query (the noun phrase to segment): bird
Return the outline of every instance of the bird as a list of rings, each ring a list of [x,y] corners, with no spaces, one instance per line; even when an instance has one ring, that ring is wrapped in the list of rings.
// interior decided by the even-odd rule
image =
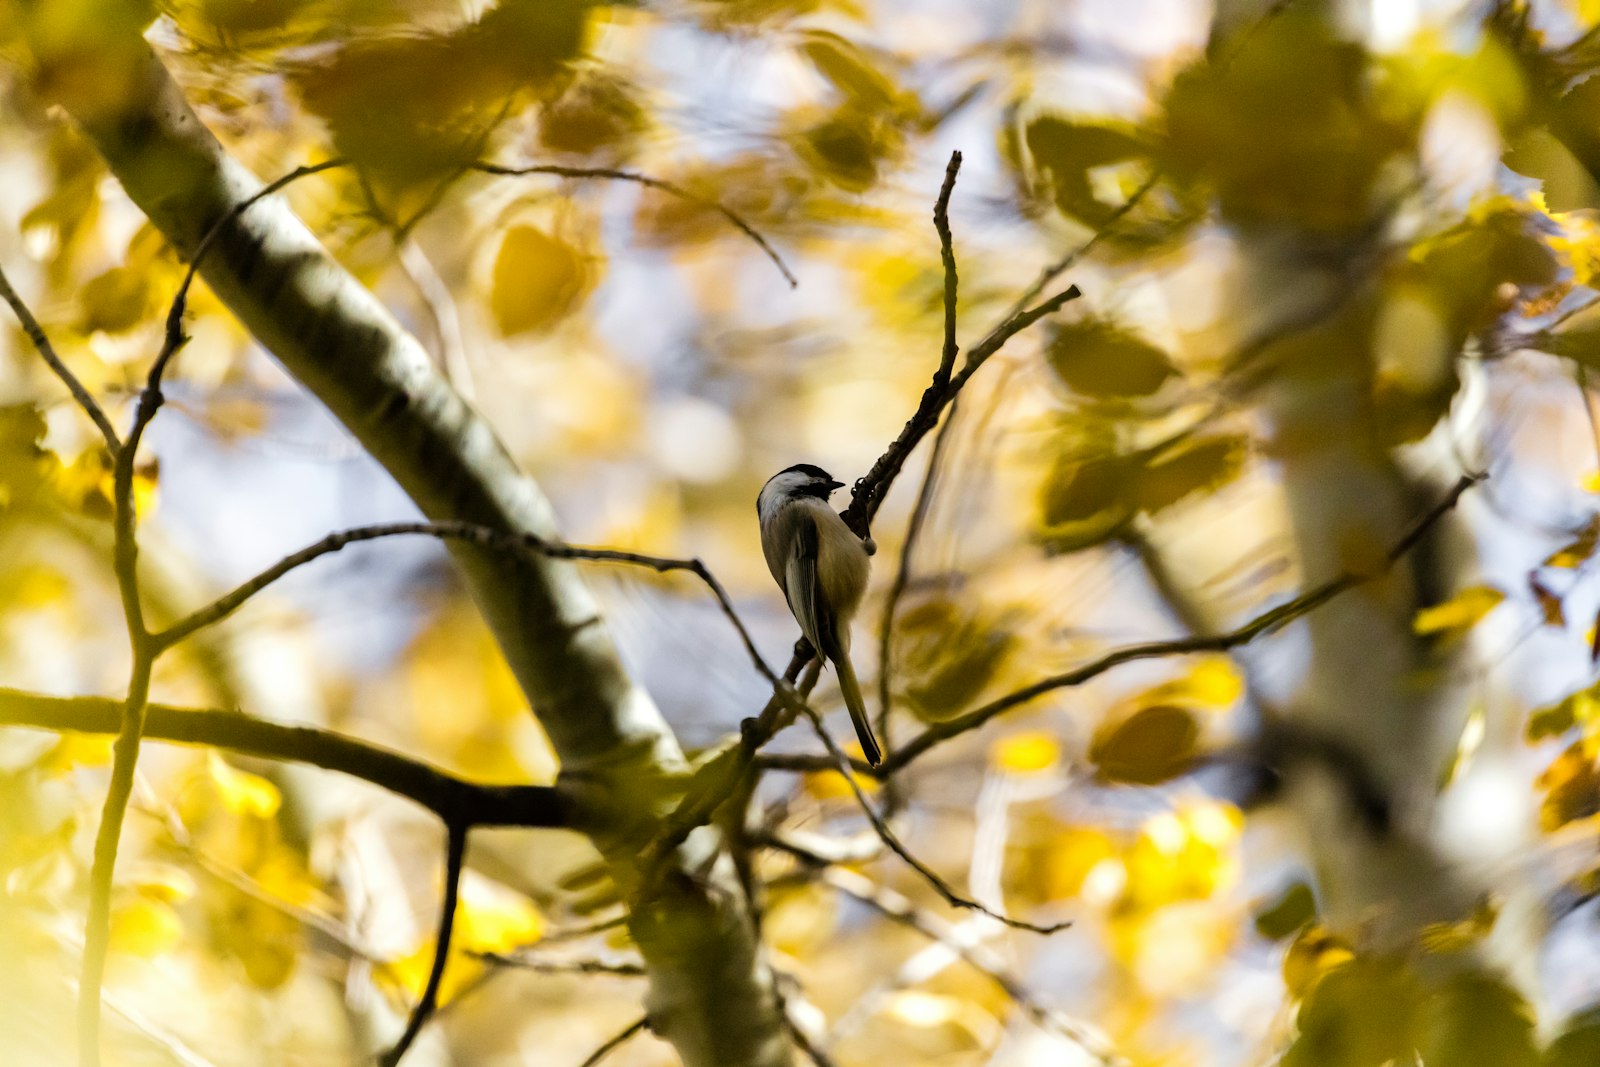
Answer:
[[[830,495],[844,485],[818,466],[800,462],[771,476],[759,493],[757,502],[762,548],[767,563],[803,633],[819,656],[832,664],[866,761],[875,768],[882,764],[882,753],[870,725],[850,654],[850,624],[867,588],[869,571],[869,549],[828,503]]]

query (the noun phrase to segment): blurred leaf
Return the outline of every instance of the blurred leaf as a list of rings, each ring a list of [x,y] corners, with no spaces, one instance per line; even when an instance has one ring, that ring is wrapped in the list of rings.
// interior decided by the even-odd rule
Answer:
[[[1210,492],[1233,480],[1242,472],[1249,453],[1249,440],[1242,436],[1188,437],[1161,451],[1150,459],[1139,477],[1137,500],[1140,507],[1152,514],[1177,503],[1196,492]]]
[[[1177,176],[1201,179],[1217,189],[1225,216],[1239,223],[1280,225],[1321,233],[1351,232],[1366,224],[1375,208],[1376,183],[1390,159],[1413,145],[1415,117],[1385,115],[1371,89],[1368,57],[1359,45],[1342,40],[1316,11],[1290,6],[1252,30],[1250,41],[1224,65],[1200,62],[1176,77],[1166,100],[1167,120],[1166,166]]]
[[[1346,942],[1319,924],[1313,922],[1300,928],[1284,957],[1282,967],[1285,986],[1291,997],[1304,998],[1313,985],[1325,975],[1354,959],[1354,954]]]
[[[1120,325],[1105,319],[1085,318],[1073,323],[1054,326],[1046,350],[1046,357],[1053,371],[1073,391],[1086,396],[1101,398],[1123,398],[1149,396],[1176,373],[1165,353]]]
[[[1575,569],[1580,567],[1592,557],[1600,540],[1600,514],[1591,517],[1575,539],[1553,553],[1544,560],[1542,566],[1566,569]]]
[[[837,930],[839,911],[838,895],[819,882],[775,889],[771,893],[763,919],[763,934],[768,943],[780,952],[795,958],[805,958],[817,952]]]
[[[1547,737],[1558,736],[1577,725],[1582,725],[1587,733],[1600,724],[1600,684],[1576,691],[1554,704],[1537,709],[1531,713],[1526,730],[1526,737],[1529,742],[1535,742]]]
[[[1049,550],[1060,553],[1070,552],[1102,543],[1118,532],[1137,513],[1131,490],[1137,485],[1138,467],[1134,458],[1119,456],[1104,456],[1081,459],[1063,453],[1055,462],[1043,486],[1040,538]]]
[[[804,125],[795,136],[794,143],[798,154],[821,179],[850,193],[864,193],[878,182],[881,165],[891,162],[901,154],[902,138],[899,130],[887,119],[851,105],[845,105]]]
[[[1542,582],[1536,572],[1530,572],[1528,579],[1529,589],[1540,609],[1544,625],[1560,628],[1565,628],[1566,622],[1562,598]]]
[[[1315,919],[1317,914],[1316,903],[1310,888],[1304,881],[1297,880],[1284,889],[1277,897],[1258,909],[1253,920],[1255,929],[1260,936],[1269,940],[1280,940],[1297,932]]]
[[[989,763],[995,768],[1004,772],[1023,775],[1036,774],[1053,769],[1059,765],[1061,757],[1061,746],[1054,736],[1041,731],[1029,731],[1006,736],[990,746]]]
[[[1299,1035],[1281,1060],[1283,1067],[1380,1067],[1389,1062],[1409,1063],[1424,1021],[1424,995],[1415,975],[1397,959],[1357,957],[1331,970],[1309,988],[1298,1014]]]
[[[233,768],[213,749],[208,755],[208,768],[224,807],[232,813],[263,819],[273,819],[281,804],[281,795],[276,786],[265,778]]]
[[[1098,730],[1089,750],[1089,759],[1096,767],[1098,777],[1106,781],[1146,785],[1158,784],[1184,772],[1193,761],[1199,734],[1198,724],[1190,710],[1169,705],[1143,707],[1127,718]]]
[[[1083,890],[1086,879],[1101,864],[1115,859],[1118,850],[1110,836],[1103,829],[1087,826],[1069,826],[1046,841],[1047,854],[1044,861],[1043,896],[1044,900],[1057,900],[1075,897]]]
[[[901,612],[894,637],[903,691],[913,713],[924,720],[939,721],[966,708],[994,678],[1018,643],[1007,621],[971,599],[960,597],[955,590],[938,589],[918,596]]]
[[[1148,704],[1163,703],[1218,708],[1226,708],[1234,704],[1244,692],[1244,680],[1234,661],[1228,655],[1209,655],[1198,657],[1193,667],[1183,675],[1144,691],[1139,698],[1139,702]]]
[[[1035,169],[1047,176],[1056,206],[1063,214],[1093,227],[1104,226],[1121,204],[1120,200],[1109,203],[1097,197],[1091,172],[1097,168],[1144,159],[1150,151],[1144,137],[1131,126],[1104,119],[1046,116],[1030,121],[1022,135]]]
[[[592,256],[532,226],[515,226],[506,232],[494,263],[490,305],[501,333],[506,336],[546,329],[571,313],[596,285],[597,264]]]
[[[528,898],[469,870],[463,876],[449,956],[439,990],[438,1004],[443,1006],[476,981],[489,966],[475,954],[506,953],[534,944],[543,936],[546,926],[543,915]],[[435,940],[429,939],[407,956],[384,965],[380,974],[404,992],[407,1000],[414,1002],[423,992],[433,964]]]
[[[1132,846],[1125,852],[1126,884],[1117,910],[1124,915],[1144,914],[1179,902],[1206,900],[1236,881],[1238,874],[1237,844],[1243,820],[1240,810],[1225,802],[1206,800],[1181,803],[1173,812],[1162,812],[1146,820]]]
[[[802,34],[798,50],[852,105],[864,114],[894,108],[901,94],[892,80],[880,70],[860,46],[834,33],[820,30],[809,30]]]
[[[101,330],[113,333],[126,331],[142,322],[153,307],[151,290],[146,272],[126,267],[115,267],[89,280],[80,291],[83,314],[82,329],[86,332]]]
[[[1413,621],[1413,632],[1420,636],[1452,632],[1464,632],[1474,626],[1505,599],[1505,594],[1496,588],[1485,585],[1475,585],[1462,590],[1447,601],[1418,611]]]
[[[1540,808],[1540,827],[1546,832],[1551,832],[1569,823],[1600,812],[1600,769],[1581,741],[1573,744],[1558,756],[1537,779],[1536,786],[1546,794]]]
[[[621,78],[599,69],[584,71],[554,100],[540,110],[538,132],[540,145],[548,151],[588,157],[601,156],[608,160],[620,160],[629,156],[639,135],[649,124],[649,116],[632,86]]]
[[[169,952],[182,941],[183,927],[181,918],[169,903],[140,893],[112,909],[109,943],[112,951],[148,958]]]
[[[1590,1009],[1569,1022],[1565,1029],[1548,1045],[1542,1062],[1543,1067],[1590,1067],[1600,1061],[1600,1009]]]
[[[1419,1050],[1422,1062],[1431,1067],[1469,1067],[1480,1064],[1493,1064],[1497,1067],[1534,1067],[1540,1059],[1533,1037],[1533,1011],[1521,996],[1503,982],[1478,973],[1466,972],[1454,975],[1427,1002]]]

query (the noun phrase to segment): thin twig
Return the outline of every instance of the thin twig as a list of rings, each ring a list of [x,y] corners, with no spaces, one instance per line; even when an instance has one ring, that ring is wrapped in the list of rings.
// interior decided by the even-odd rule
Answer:
[[[530,552],[552,558],[620,563],[648,568],[657,572],[688,571],[700,579],[712,593],[724,615],[730,620],[757,671],[780,692],[792,693],[792,689],[763,658],[723,586],[701,560],[660,557],[612,549],[576,546],[526,533],[511,533],[468,522],[398,522],[357,527],[328,535],[317,542],[287,556],[208,605],[174,623],[153,637],[160,648],[168,648],[203,628],[224,619],[258,593],[300,566],[356,543],[398,536],[423,536],[468,542],[492,550]]]
[[[301,178],[351,165],[349,160],[333,159],[314,164],[300,166],[272,181],[234,206],[208,228],[195,248],[183,280],[170,305],[167,318],[164,345],[149,373],[145,390],[159,396],[162,377],[169,362],[185,342],[182,325],[188,294],[204,258],[226,227],[236,220],[249,208]]]
[[[605,975],[619,977],[645,977],[648,973],[642,963],[600,958],[572,959],[550,959],[522,953],[473,952],[473,957],[494,965],[524,970],[539,974],[558,975],[564,974],[587,975]]]
[[[382,1067],[396,1067],[417,1037],[437,1006],[438,994],[448,962],[459,897],[469,826],[451,821],[447,826],[447,837],[444,890],[432,965],[423,993],[414,1008],[402,1036],[392,1049],[379,1059]]]
[[[716,212],[757,245],[775,266],[793,289],[799,285],[798,280],[766,238],[741,216],[717,201],[696,195],[676,184],[635,172],[609,168],[589,168],[554,165],[533,165],[516,167],[480,161],[472,168],[487,174],[512,177],[531,175],[548,175],[557,177],[603,179],[629,182],[658,190]]]
[[[606,1041],[584,1060],[580,1067],[595,1067],[619,1047],[648,1028],[649,1024],[649,1016],[642,1016]]]
[[[934,383],[941,388],[948,383],[959,348],[957,337],[957,302],[959,282],[948,211],[956,180],[962,161],[962,152],[953,151],[947,166],[943,183],[937,198],[933,214],[933,221],[939,240],[944,279],[943,292],[943,343],[939,365],[934,376]]]
[[[41,357],[67,388],[76,402],[98,428],[113,458],[120,452],[121,444],[115,428],[98,403],[83,384],[57,354],[42,327],[15,290],[2,270],[0,270],[0,295],[11,308],[29,339]]]
[[[1023,1012],[1040,1027],[1073,1041],[1103,1065],[1121,1065],[1127,1062],[1086,1025],[1071,1019],[1044,1004],[990,952],[974,942],[967,933],[940,917],[917,907],[909,898],[854,871],[821,862],[823,880],[833,888],[869,906],[887,918],[917,932],[948,949],[975,970],[994,981]],[[816,862],[802,850],[785,843],[776,845],[808,862]]]
[[[892,648],[893,627],[899,601],[909,584],[912,558],[930,509],[940,469],[959,409],[959,396],[951,404],[935,437],[931,453],[918,490],[918,494],[901,548],[896,572],[885,600],[879,635],[879,714],[877,726],[884,752],[892,754],[891,714]]]
[[[1127,198],[1092,235],[1060,258],[1043,268],[1034,281],[1012,304],[1003,318],[1009,318],[1025,308],[1062,274],[1095,249],[1155,187],[1164,175],[1160,169],[1155,169]]]
[[[992,910],[979,902],[960,894],[943,878],[910,852],[875,809],[862,788],[847,756],[830,734],[815,711],[807,708],[805,713],[814,730],[833,759],[835,768],[843,775],[859,806],[884,844],[927,881],[947,903],[954,907],[976,911],[1007,926],[1044,935],[1052,934],[1070,926],[1070,921],[1041,925],[1013,918]]]

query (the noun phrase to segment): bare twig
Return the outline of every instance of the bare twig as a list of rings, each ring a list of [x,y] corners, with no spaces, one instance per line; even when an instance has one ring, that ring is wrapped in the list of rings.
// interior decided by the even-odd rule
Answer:
[[[954,907],[976,911],[1009,927],[1046,935],[1052,934],[1070,926],[1070,922],[1040,925],[1013,918],[992,910],[977,901],[959,894],[950,884],[907,849],[873,806],[861,786],[847,756],[828,732],[817,713],[808,708],[805,713],[813,728],[834,761],[834,766],[844,777],[863,812],[884,844],[927,881],[947,903]]]
[[[877,727],[884,751],[892,755],[891,710],[891,691],[893,660],[892,635],[898,604],[909,583],[912,557],[930,509],[940,470],[959,408],[959,397],[952,401],[943,422],[935,436],[932,450],[918,490],[917,498],[901,548],[896,572],[886,597],[879,633],[879,713]]]
[[[580,1067],[596,1067],[616,1049],[649,1028],[649,1016],[642,1016],[606,1041],[584,1060]]]
[[[471,953],[474,957],[497,966],[513,968],[543,974],[605,975],[619,977],[645,977],[648,973],[641,962],[600,958],[566,959],[549,959],[525,953]]]
[[[444,891],[432,966],[423,992],[412,1012],[402,1036],[391,1050],[380,1058],[381,1067],[396,1067],[417,1037],[437,1006],[438,993],[447,965],[457,908],[469,827],[460,823],[447,823],[447,836]]]
[[[943,184],[937,197],[933,214],[933,221],[939,240],[944,279],[943,296],[943,326],[944,334],[940,362],[934,377],[934,383],[942,388],[948,383],[959,348],[957,340],[957,302],[959,281],[948,212],[949,204],[962,161],[962,153],[954,150],[947,165]]]
[[[483,161],[473,165],[473,169],[492,175],[512,177],[534,175],[612,180],[629,182],[658,190],[716,212],[757,245],[793,288],[798,286],[798,280],[766,238],[742,217],[717,201],[699,196],[678,185],[639,173],[609,168],[592,168],[550,165],[509,166]]]
[[[154,393],[154,406],[159,406],[161,380],[168,363],[185,342],[182,324],[188,294],[203,260],[225,228],[255,204],[301,178],[351,165],[348,160],[333,159],[314,164],[300,166],[272,181],[234,206],[210,226],[196,246],[183,280],[169,307],[163,347],[152,366],[147,379],[146,394]]]
[[[148,705],[144,734],[150,740],[211,746],[259,758],[305,763],[355,777],[420,805],[447,821],[454,820],[477,826],[565,827],[580,821],[572,801],[552,786],[475,784],[386,749],[319,728],[275,723],[231,711],[180,708],[162,704]],[[0,687],[0,725],[101,734],[117,733],[123,705],[119,700],[91,697],[56,697]]]
[[[969,934],[940,917],[917,907],[909,898],[854,871],[818,862],[823,869],[821,878],[831,887],[867,905],[886,917],[947,948],[964,962],[996,983],[1017,1006],[1038,1026],[1073,1041],[1103,1065],[1121,1065],[1127,1062],[1089,1027],[1044,1004],[991,952],[974,942]],[[776,845],[808,862],[821,861],[786,843]]]
[[[113,458],[119,453],[121,446],[116,430],[102,408],[82,383],[58,356],[42,327],[15,290],[2,270],[0,270],[0,295],[11,308],[29,339],[41,357],[67,388],[76,402],[98,428]]]
[[[1011,305],[1003,318],[1009,318],[1025,308],[1062,274],[1090,253],[1105,239],[1113,233],[1127,215],[1138,206],[1165,175],[1156,168],[1128,197],[1091,236],[1057,260],[1043,268],[1034,281]]]
[[[659,557],[612,549],[575,546],[525,533],[515,534],[467,522],[397,522],[353,528],[330,534],[311,545],[287,556],[234,589],[153,636],[158,647],[165,650],[203,628],[224,619],[258,593],[297,568],[352,544],[397,536],[422,536],[469,542],[492,550],[530,552],[551,558],[619,563],[645,567],[657,572],[684,571],[692,573],[706,585],[737,632],[746,652],[759,673],[778,690],[793,696],[792,688],[765,661],[736,611],[726,590],[701,560]]]

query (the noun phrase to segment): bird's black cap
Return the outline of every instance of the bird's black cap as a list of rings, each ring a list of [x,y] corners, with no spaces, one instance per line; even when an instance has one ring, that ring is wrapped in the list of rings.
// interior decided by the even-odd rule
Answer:
[[[805,474],[813,478],[826,481],[833,481],[832,475],[814,464],[801,463],[790,466],[780,473],[796,472]]]

